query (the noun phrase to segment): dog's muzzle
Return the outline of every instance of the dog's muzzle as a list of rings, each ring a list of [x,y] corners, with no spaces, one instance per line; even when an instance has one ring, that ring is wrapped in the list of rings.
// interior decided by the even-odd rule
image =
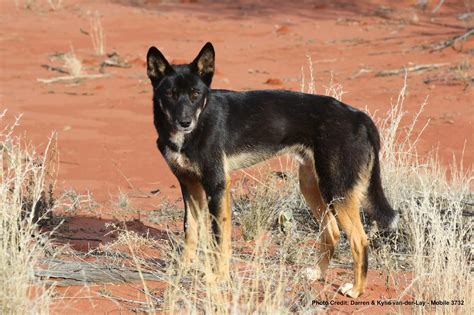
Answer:
[[[196,120],[192,118],[185,118],[183,119],[179,119],[175,121],[175,125],[177,130],[181,132],[187,133],[191,132],[194,128],[196,124],[195,122]]]

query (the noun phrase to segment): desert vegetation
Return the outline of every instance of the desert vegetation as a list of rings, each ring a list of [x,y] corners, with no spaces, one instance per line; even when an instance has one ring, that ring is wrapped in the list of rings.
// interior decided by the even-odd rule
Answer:
[[[105,36],[104,31],[101,20],[101,16],[99,12],[95,11],[90,13],[90,18],[89,16],[90,24],[90,29],[89,36],[90,36],[93,48],[96,55],[101,56],[105,54]]]
[[[1,178],[0,193],[0,314],[47,314],[54,292],[54,286],[48,286],[40,279],[35,277],[34,270],[35,266],[41,264],[41,259],[47,256],[54,256],[55,250],[50,238],[51,234],[40,231],[38,227],[42,222],[50,220],[53,204],[52,189],[55,164],[51,158],[54,153],[53,138],[49,141],[42,157],[23,139],[14,136],[14,130],[19,118],[11,125],[4,124],[4,118],[8,111],[4,110],[0,117],[3,126],[0,132],[0,174]]]

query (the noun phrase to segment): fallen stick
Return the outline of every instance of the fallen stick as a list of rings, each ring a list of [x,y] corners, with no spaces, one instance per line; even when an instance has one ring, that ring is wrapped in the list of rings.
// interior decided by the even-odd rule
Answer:
[[[441,7],[444,3],[446,1],[444,0],[440,0],[436,7],[433,9],[431,13],[433,14],[437,12]]]
[[[458,17],[459,20],[466,20],[471,18],[474,17],[474,12],[469,12],[461,14]]]
[[[68,74],[70,73],[62,68],[53,66],[51,66],[46,64],[42,64],[41,67],[42,67],[49,71],[56,71],[64,74]]]
[[[435,45],[433,45],[431,51],[429,52],[432,52],[444,49],[451,46],[455,44],[456,42],[465,40],[474,35],[474,28],[471,28],[466,32],[460,35],[454,37],[447,40],[442,43]]]
[[[117,301],[126,303],[143,305],[147,305],[147,302],[132,300],[128,299],[113,295],[109,295],[101,293],[98,293],[99,296],[105,298],[106,298]]]
[[[126,63],[116,61],[108,59],[101,63],[101,67],[109,66],[114,67],[125,68],[129,68],[132,66]]]
[[[43,267],[36,267],[34,271],[35,276],[54,281],[58,286],[89,283],[90,284],[113,283],[125,283],[129,282],[140,281],[142,277],[146,280],[164,281],[163,279],[150,272],[142,271],[140,276],[138,271],[117,266],[113,266],[97,262],[96,263],[77,261],[64,261],[53,259],[42,261],[42,264],[47,265]]]
[[[42,79],[38,78],[37,81],[43,83],[47,84],[64,81],[82,80],[85,79],[95,79],[104,78],[110,76],[110,74],[87,74],[83,75],[79,75],[75,76],[69,75],[71,76],[65,76],[57,77],[49,79]]]
[[[402,74],[406,72],[414,72],[425,71],[434,69],[449,65],[449,63],[440,63],[438,64],[424,64],[416,65],[409,67],[399,69],[385,70],[377,72],[375,76],[379,77],[392,76]]]
[[[431,76],[424,79],[423,82],[426,84],[428,84],[436,82],[440,82],[449,85],[462,84],[463,82],[466,87],[473,83],[474,83],[474,76],[472,76],[464,78],[457,76],[443,76],[438,75],[434,76]]]

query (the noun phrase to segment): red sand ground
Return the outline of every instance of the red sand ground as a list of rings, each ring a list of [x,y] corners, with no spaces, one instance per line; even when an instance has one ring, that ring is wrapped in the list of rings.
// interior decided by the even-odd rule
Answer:
[[[323,93],[333,73],[335,80],[344,86],[343,101],[383,116],[395,100],[403,83],[403,76],[376,77],[374,72],[418,64],[446,63],[450,64],[434,71],[408,74],[409,91],[405,109],[409,116],[415,113],[424,99],[428,96],[428,105],[420,117],[421,123],[432,119],[418,147],[421,155],[438,146],[441,159],[448,164],[454,154],[460,160],[465,144],[464,167],[471,167],[474,156],[472,148],[474,107],[472,88],[459,81],[435,81],[426,85],[424,80],[437,75],[455,74],[472,80],[472,69],[447,71],[449,67],[471,63],[474,45],[472,40],[431,54],[425,46],[441,42],[464,32],[469,22],[457,20],[457,16],[468,11],[463,1],[447,1],[436,15],[430,15],[431,7],[424,11],[414,7],[415,1],[304,1],[302,3],[277,1],[230,1],[216,4],[211,1],[103,1],[64,1],[60,10],[52,11],[45,1],[35,1],[30,9],[25,9],[22,1],[1,0],[0,8],[0,109],[9,108],[8,121],[23,112],[19,128],[33,144],[42,147],[53,130],[57,131],[60,162],[58,191],[72,187],[82,194],[88,190],[102,206],[92,214],[100,218],[72,218],[70,225],[76,227],[78,238],[93,235],[104,242],[102,229],[105,221],[117,216],[108,205],[116,200],[119,190],[131,195],[133,205],[145,211],[155,208],[163,197],[180,198],[177,183],[155,147],[156,134],[152,122],[151,91],[145,69],[145,56],[149,46],[156,45],[173,62],[191,61],[206,41],[213,41],[217,54],[217,71],[213,84],[214,88],[241,89],[300,89],[302,66],[308,81],[307,55],[312,57],[318,93]],[[51,53],[69,51],[71,46],[89,74],[97,73],[103,57],[95,57],[90,38],[81,31],[90,31],[89,12],[101,13],[106,40],[106,52],[116,51],[130,62],[131,67],[126,69],[107,67],[110,77],[73,83],[45,84],[38,82],[37,78],[50,78],[61,74],[46,71],[41,64],[62,65],[49,59]],[[75,298],[69,306],[84,313],[101,312],[117,312],[118,305]],[[371,277],[367,295],[384,296],[384,280]],[[148,192],[160,189],[160,194],[152,195]]]

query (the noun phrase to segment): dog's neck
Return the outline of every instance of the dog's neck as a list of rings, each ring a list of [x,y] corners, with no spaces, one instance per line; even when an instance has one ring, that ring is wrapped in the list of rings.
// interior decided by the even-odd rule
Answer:
[[[181,152],[182,149],[185,141],[185,133],[183,132],[178,131],[174,132],[170,132],[166,145],[169,146],[167,147],[173,151],[180,152]]]

